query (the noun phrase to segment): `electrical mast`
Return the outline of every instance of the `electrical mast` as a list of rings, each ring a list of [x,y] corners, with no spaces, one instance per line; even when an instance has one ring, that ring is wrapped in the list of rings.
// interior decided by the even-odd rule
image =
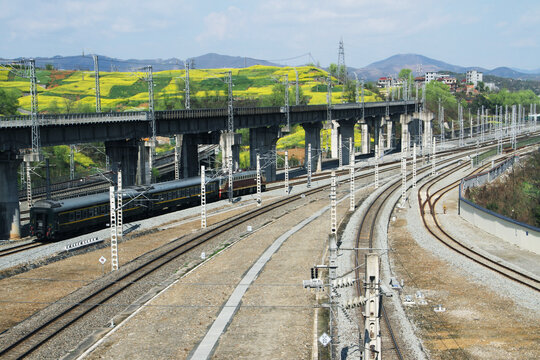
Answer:
[[[344,84],[347,78],[347,70],[345,62],[344,46],[343,39],[341,38],[339,43],[338,58],[337,71],[338,69],[338,79]]]
[[[96,113],[101,113],[100,90],[99,67],[98,62],[98,57],[97,55],[93,55],[93,59],[95,75],[95,87],[96,107]]]

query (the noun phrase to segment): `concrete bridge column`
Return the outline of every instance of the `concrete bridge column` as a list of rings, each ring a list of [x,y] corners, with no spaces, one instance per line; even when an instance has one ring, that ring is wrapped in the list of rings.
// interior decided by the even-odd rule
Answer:
[[[241,140],[241,134],[224,132],[220,137],[220,146],[222,150],[222,157],[223,161],[227,161],[228,157],[232,156],[233,167],[233,171],[237,171],[239,168],[239,163]]]
[[[379,154],[375,153],[375,157],[379,157],[381,152],[382,152],[383,148],[381,148],[382,140],[382,128],[381,124],[384,118],[384,117],[377,118],[377,116],[374,121],[374,145],[377,145],[378,150]]]
[[[400,117],[400,122],[402,126],[402,146],[404,146],[408,148],[410,148],[410,136],[409,125],[412,119],[412,115],[408,114],[401,114]]]
[[[340,123],[336,120],[332,120],[331,127],[331,158],[336,159],[338,158],[338,154],[339,154],[338,150],[339,144],[339,129]]]
[[[423,111],[418,114],[418,119],[423,122],[423,130],[422,147],[424,148],[428,147],[431,143],[432,135],[433,137],[432,126],[432,121],[434,118],[434,113],[427,111]]]
[[[261,157],[261,170],[265,171],[266,181],[272,181],[276,180],[276,165],[275,161],[276,143],[279,137],[280,131],[279,126],[270,126],[272,127],[254,128],[250,128],[250,166],[252,169],[256,169],[256,156],[258,152]]]
[[[367,123],[362,123],[361,126],[361,152],[362,154],[366,154],[370,152],[370,139],[369,128]]]
[[[386,124],[387,135],[386,144],[386,148],[389,149],[392,147],[392,143],[393,127],[393,121],[392,123],[391,119],[387,119]]]
[[[2,151],[0,154],[0,240],[15,239],[20,239],[20,213],[17,180],[18,182],[18,169],[22,160],[17,156],[17,152],[13,151]]]
[[[137,173],[136,171],[136,185],[148,185],[151,183],[152,175],[152,170],[150,167],[150,159],[152,148],[149,142],[143,141],[139,141],[138,144]]]
[[[130,186],[136,184],[139,155],[139,141],[135,139],[127,139],[125,140],[109,141],[105,142],[106,155],[109,156],[111,167],[113,171],[122,170],[122,180],[123,186]]]
[[[195,177],[199,175],[198,146],[197,135],[188,134],[184,134],[182,143],[181,158],[180,163],[182,178]]]
[[[341,134],[342,142],[342,150],[341,148],[342,156],[342,165],[349,165],[350,153],[350,149],[351,145],[350,141],[351,137],[354,143],[354,127],[356,123],[356,119],[347,119],[345,120],[339,120],[339,134]]]
[[[305,163],[307,167],[308,148],[308,144],[311,144],[311,148],[312,168],[314,168],[316,172],[322,171],[322,153],[320,135],[321,130],[323,125],[320,121],[315,123],[303,123],[302,126],[305,131]]]

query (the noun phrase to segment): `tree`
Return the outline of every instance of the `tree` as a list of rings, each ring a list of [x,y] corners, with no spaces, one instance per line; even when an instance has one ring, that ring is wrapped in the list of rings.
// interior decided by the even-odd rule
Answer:
[[[15,115],[17,112],[18,104],[18,100],[17,96],[14,92],[6,90],[0,88],[0,114],[5,116],[10,115]]]
[[[338,74],[337,75],[338,79],[344,84],[346,83],[347,79],[346,80],[347,74],[347,70],[345,65],[340,65],[338,69],[337,70]]]
[[[330,75],[334,77],[338,77],[338,68],[337,64],[333,63],[332,62],[329,66],[328,71]]]
[[[354,103],[357,101],[356,96],[356,83],[353,81],[349,79],[348,78],[344,84],[343,98],[341,99],[347,103]]]
[[[54,70],[54,68],[53,64],[49,64],[51,63],[45,65],[45,69],[50,71]]]
[[[407,68],[402,68],[404,69],[401,69],[398,75],[398,78],[409,81],[409,83],[412,77],[412,70]]]

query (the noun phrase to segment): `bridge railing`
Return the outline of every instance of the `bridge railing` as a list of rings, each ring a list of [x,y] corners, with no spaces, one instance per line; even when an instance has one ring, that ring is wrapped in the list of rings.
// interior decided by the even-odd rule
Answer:
[[[39,114],[38,119],[40,126],[57,125],[67,125],[79,123],[94,123],[108,121],[148,121],[148,111],[135,111],[133,112],[80,113],[74,114]],[[163,119],[202,118],[227,116],[227,108],[218,108],[214,109],[192,109],[188,110],[182,109],[177,110],[155,111],[156,119]],[[31,115],[20,116],[0,117],[0,128],[27,127],[31,126]],[[234,108],[235,115],[253,115],[278,113],[282,112],[282,107],[240,107]],[[321,111],[326,109],[327,105],[324,104],[320,105],[291,105],[289,109],[293,112],[316,111]],[[407,105],[414,104],[414,100],[407,101],[379,102],[367,102],[363,104],[367,108],[389,105],[394,106]],[[362,107],[362,103],[346,103],[342,104],[332,104],[333,109],[349,109]]]
[[[38,116],[39,126],[54,125],[62,125],[88,122],[119,121],[144,121],[148,119],[148,112],[144,111],[144,112],[139,111],[137,112],[118,112],[96,113],[59,114],[41,114]],[[0,117],[0,128],[13,127],[24,127],[31,126],[32,123],[31,116],[27,115],[22,116],[6,117]]]

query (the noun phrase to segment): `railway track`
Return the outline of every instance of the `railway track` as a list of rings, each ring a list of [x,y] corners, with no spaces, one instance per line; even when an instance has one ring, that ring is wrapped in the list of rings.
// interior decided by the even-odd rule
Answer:
[[[0,258],[22,252],[39,247],[46,245],[46,243],[36,242],[31,242],[29,243],[21,244],[9,247],[10,248],[0,249]]]
[[[105,281],[88,294],[75,303],[59,304],[62,309],[42,322],[31,330],[17,336],[2,345],[0,352],[0,357],[17,358],[23,358],[33,353],[41,346],[97,308],[107,303],[108,301],[157,270],[186,253],[216,236],[249,220],[262,215],[283,205],[288,204],[296,198],[307,196],[320,192],[328,188],[327,184],[294,196],[284,198],[260,208],[255,209],[205,231],[188,240],[180,238],[154,252],[146,258],[142,259],[139,266],[121,268],[110,277],[109,281]],[[356,176],[355,178],[373,176],[369,174]],[[399,348],[396,341],[395,349],[399,352]]]
[[[329,186],[322,186],[307,191],[303,193],[281,199],[262,207],[250,211],[198,234],[187,240],[180,238],[157,250],[147,257],[141,260],[137,266],[124,266],[119,271],[112,273],[108,280],[97,286],[74,303],[59,304],[60,308],[55,314],[41,321],[38,325],[22,334],[14,334],[8,341],[4,334],[4,341],[0,340],[2,347],[0,351],[0,358],[13,358],[17,359],[29,356],[46,343],[65,330],[82,319],[88,314],[106,303],[146,277],[191,250],[213,238],[249,220],[265,214],[297,199],[324,191]]]
[[[435,238],[451,249],[477,263],[510,279],[535,290],[540,292],[540,281],[536,278],[511,267],[501,263],[496,259],[494,259],[477,251],[471,247],[464,244],[444,230],[438,221],[435,209],[436,203],[446,194],[460,185],[460,180],[456,181],[430,193],[437,182],[447,174],[445,173],[431,179],[420,187],[418,193],[418,201],[420,208],[420,212],[424,226]],[[476,170],[469,175],[479,172],[486,167],[483,167]],[[422,189],[425,189],[425,199],[422,199]]]
[[[393,194],[401,188],[401,179],[393,182],[386,190],[376,197],[374,201],[370,203],[361,221],[357,234],[355,248],[360,249],[373,248],[376,225],[383,208]],[[398,340],[395,335],[388,315],[382,303],[381,304],[381,312],[383,319],[383,324],[381,327],[381,333],[384,339],[390,340],[392,346],[385,349],[392,349],[396,358],[401,360],[404,358],[400,348]],[[362,250],[356,250],[355,263],[355,275],[356,279],[361,279],[361,266],[360,262]],[[356,281],[356,291],[358,296],[362,296],[362,281]],[[431,170],[427,167],[417,172],[420,174]],[[445,162],[450,162],[456,159],[456,158],[445,159]],[[412,175],[408,175],[407,179],[412,178]],[[463,157],[460,154],[457,158]]]

